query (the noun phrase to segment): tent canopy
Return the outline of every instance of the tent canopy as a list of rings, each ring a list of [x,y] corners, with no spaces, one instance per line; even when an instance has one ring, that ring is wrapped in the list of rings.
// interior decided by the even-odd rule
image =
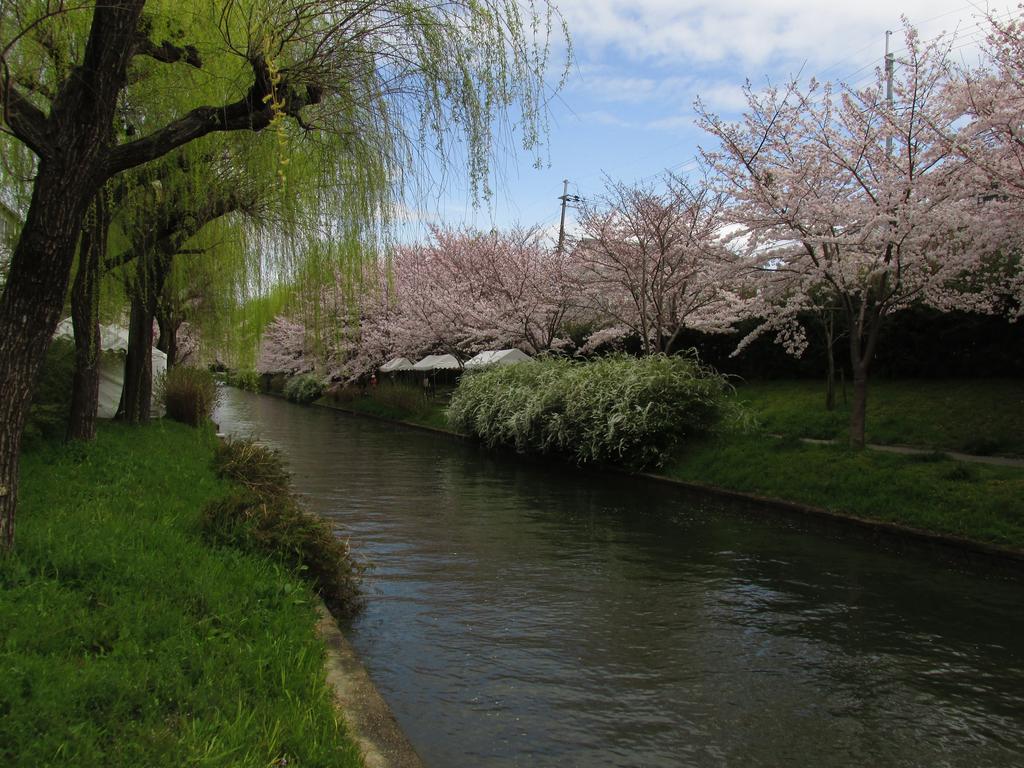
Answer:
[[[420,360],[412,366],[412,370],[423,372],[438,370],[458,370],[462,368],[461,363],[451,354],[443,355],[429,355]]]
[[[390,360],[381,366],[379,370],[383,373],[412,370],[414,365],[405,357],[398,357]]]
[[[533,360],[532,358],[521,351],[517,349],[504,349],[502,350],[489,350],[481,352],[466,362],[465,366],[467,369],[476,368],[480,368],[492,365],[508,365],[520,362]]]
[[[104,324],[100,329],[100,352],[105,353],[100,356],[99,375],[98,418],[110,419],[114,417],[120,401],[123,385],[124,361],[128,346],[128,331],[122,327]],[[167,372],[166,354],[154,347],[151,351],[152,373],[154,378]],[[72,319],[68,318],[58,324],[54,337],[73,340],[74,336]],[[154,397],[151,409],[151,416],[158,417],[163,415],[163,410]]]

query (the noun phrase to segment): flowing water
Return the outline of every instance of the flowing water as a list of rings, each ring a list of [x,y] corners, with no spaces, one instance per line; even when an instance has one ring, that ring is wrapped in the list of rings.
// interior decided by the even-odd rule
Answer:
[[[372,568],[366,577],[367,608],[346,632],[416,749],[431,768],[506,766],[1024,766],[1024,579],[957,568],[924,551],[914,551],[836,523],[784,515],[619,475],[583,472],[562,464],[489,453],[458,439],[227,389],[216,419],[229,435],[254,436],[282,450],[310,507],[333,521]]]

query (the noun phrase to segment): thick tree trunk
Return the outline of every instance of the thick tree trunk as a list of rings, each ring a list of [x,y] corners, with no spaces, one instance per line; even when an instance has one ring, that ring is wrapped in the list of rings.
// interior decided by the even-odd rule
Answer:
[[[72,389],[72,398],[67,430],[67,439],[89,441],[95,437],[98,404],[100,344],[98,309],[101,259],[105,256],[109,219],[104,192],[102,188],[93,201],[93,216],[84,230],[79,250],[79,264],[72,292],[72,314],[75,342],[75,366]]]
[[[5,121],[9,130],[33,149],[40,158],[28,214],[12,258],[0,304],[0,548],[13,548],[18,482],[18,464],[21,441],[35,380],[63,308],[77,241],[88,204],[110,173],[107,160],[110,153],[114,112],[118,95],[124,85],[133,42],[137,34],[143,0],[127,0],[113,4],[96,4],[82,62],[59,88],[48,115],[41,112],[9,85],[4,97]]]
[[[62,310],[75,248],[87,204],[94,187],[85,194],[76,186],[76,200],[68,200],[67,171],[44,162],[40,166],[28,216],[12,258],[0,306],[0,548],[13,547],[18,478],[18,455],[35,381]]]
[[[144,297],[137,296],[132,299],[130,316],[129,337],[121,402],[119,407],[118,416],[130,424],[145,424],[149,422],[152,399],[152,335],[153,315],[148,307]]]

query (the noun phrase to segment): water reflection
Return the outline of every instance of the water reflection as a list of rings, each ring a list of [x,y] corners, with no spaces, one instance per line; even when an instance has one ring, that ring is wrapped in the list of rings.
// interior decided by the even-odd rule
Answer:
[[[576,473],[561,465],[496,456],[454,439],[231,391],[218,417],[227,432],[256,435],[283,449],[312,508],[338,521],[371,563],[369,608],[348,632],[375,680],[429,766],[1024,765],[1024,588],[1019,581],[956,572],[927,556],[886,552],[857,532],[597,473]]]

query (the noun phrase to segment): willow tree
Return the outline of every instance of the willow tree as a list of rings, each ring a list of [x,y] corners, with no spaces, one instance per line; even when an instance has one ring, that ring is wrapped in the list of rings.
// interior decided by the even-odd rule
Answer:
[[[438,4],[413,0],[373,0],[355,5],[341,0],[229,0],[223,3],[171,0],[119,0],[73,5],[57,0],[8,0],[0,20],[0,102],[5,130],[37,156],[30,206],[11,258],[0,306],[0,542],[13,546],[20,442],[35,377],[62,309],[84,216],[97,191],[111,178],[216,132],[258,132],[294,121],[327,163],[325,173],[374,156],[367,197],[374,216],[394,201],[418,155],[450,159],[464,148],[472,188],[486,194],[494,115],[514,106],[525,146],[536,148],[544,127],[545,81],[555,11],[546,6],[524,12],[514,3],[467,0]],[[153,113],[133,114],[152,92],[154,79],[138,75],[158,68],[166,105]]]

